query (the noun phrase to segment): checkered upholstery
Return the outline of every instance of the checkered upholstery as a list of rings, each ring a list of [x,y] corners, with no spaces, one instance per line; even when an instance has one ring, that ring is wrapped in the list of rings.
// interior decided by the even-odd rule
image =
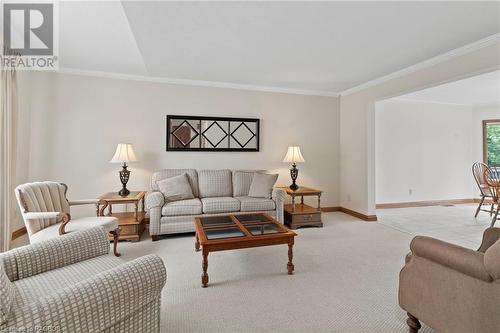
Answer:
[[[195,177],[196,171],[191,169],[168,169],[154,173],[152,179],[152,191],[148,192],[145,199],[146,207],[150,220],[150,225],[149,229],[150,235],[156,235],[189,232],[194,231],[194,217],[201,215],[205,216],[220,215],[231,213],[237,214],[247,212],[264,212],[273,216],[283,224],[284,216],[283,211],[286,192],[281,189],[274,189],[271,199],[255,200],[246,200],[243,205],[240,200],[233,198],[242,193],[241,197],[247,197],[254,172],[263,172],[263,170],[237,170],[232,172],[228,170],[200,170]],[[190,179],[196,179],[197,183],[192,189],[198,193],[197,198],[201,198],[203,211],[199,212],[197,204],[190,200],[166,203],[163,196],[154,184],[157,180],[185,173],[189,175],[191,171]],[[228,195],[215,197],[215,193],[231,193]]]
[[[195,197],[199,197],[198,180],[198,174],[196,170],[192,169],[165,169],[155,172],[152,176],[151,185],[153,191],[158,191],[160,190],[157,183],[159,181],[168,178],[181,175],[185,173],[188,177],[188,179]]]
[[[246,197],[237,197],[241,204],[241,208],[239,209],[243,212],[256,211],[267,211],[274,210],[276,206],[274,201],[271,199],[261,198],[257,198],[245,196]]]
[[[232,175],[230,170],[201,170],[198,172],[199,184],[200,198],[217,197],[230,197],[233,195],[232,190]]]
[[[265,170],[234,170],[232,173],[233,192],[233,196],[236,197],[248,196],[253,177],[256,172],[265,173]]]
[[[78,232],[66,234],[56,238],[51,239],[38,243],[14,249],[0,255],[0,260],[4,261],[4,266],[11,281],[22,279],[48,271],[52,270],[85,260],[106,254],[108,254],[110,249],[109,242],[106,232],[101,227],[95,227]]]
[[[65,254],[65,244],[59,243],[62,248],[57,248],[54,242],[50,240],[22,248],[26,253],[38,257],[40,261],[55,261],[58,265],[53,265],[50,270],[35,269],[32,275],[20,277],[14,284],[19,293],[19,298],[12,308],[6,324],[0,328],[0,331],[41,331],[78,332],[159,332],[160,300],[161,291],[166,281],[166,272],[162,260],[154,255],[143,256],[128,263],[107,254],[91,256],[87,253],[77,259],[73,253]],[[72,241],[77,243],[80,248],[91,250],[97,245],[89,240],[89,235],[82,235],[85,231],[72,234]],[[27,259],[12,250],[1,256],[11,260],[15,257],[17,265],[23,267],[28,265],[22,261]],[[98,238],[103,239],[107,237],[106,231],[100,229],[101,234]],[[49,257],[57,252],[63,254],[53,259]],[[70,241],[64,236],[54,240]],[[27,262],[33,262],[32,257]],[[109,245],[105,248],[109,251]]]
[[[208,198],[201,198],[202,205],[202,209],[204,214],[229,212],[235,212],[240,211],[240,200],[230,197],[212,197]]]
[[[191,215],[196,215],[202,213],[202,204],[199,198],[183,200],[178,201],[169,202],[164,205],[162,209],[162,216],[168,216]]]
[[[18,297],[16,288],[10,280],[5,272],[4,267],[2,262],[0,260],[0,296],[1,294],[0,301],[0,331],[2,324],[6,323],[7,319],[10,314],[12,306]]]

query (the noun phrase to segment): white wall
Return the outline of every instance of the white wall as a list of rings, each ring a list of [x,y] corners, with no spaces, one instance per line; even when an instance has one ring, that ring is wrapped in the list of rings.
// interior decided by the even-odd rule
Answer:
[[[473,51],[438,63],[432,66],[420,69],[400,77],[391,79],[341,97],[340,106],[341,111],[340,122],[341,133],[340,142],[340,205],[367,215],[375,215],[375,126],[374,122],[375,114],[375,102],[381,100],[401,95],[444,83],[480,74],[500,68],[500,43]]]
[[[390,203],[458,199],[468,199],[474,197],[471,165],[474,161],[473,152],[482,142],[473,139],[473,113],[476,117],[473,107],[394,99],[390,99],[376,103],[375,118],[376,203]]]
[[[104,192],[119,190],[121,185],[118,178],[119,165],[109,163],[118,142],[132,142],[139,161],[130,165],[131,175],[128,189],[148,189],[151,173],[161,168],[187,168],[208,169],[223,168],[267,169],[280,174],[278,184],[289,184],[289,166],[282,161],[288,145],[300,145],[307,163],[299,165],[300,172],[298,183],[324,189],[322,200],[323,206],[338,206],[339,168],[339,98],[323,97],[187,86],[38,72],[30,74],[30,96],[24,95],[30,102],[31,119],[29,165],[29,181],[49,179],[65,182],[69,187],[68,197],[77,199],[95,197]],[[165,152],[165,120],[167,114],[244,117],[261,118],[261,152]]]

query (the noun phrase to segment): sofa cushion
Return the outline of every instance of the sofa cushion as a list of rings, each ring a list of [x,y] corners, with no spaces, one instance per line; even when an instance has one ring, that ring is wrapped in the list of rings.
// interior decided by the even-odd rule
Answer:
[[[162,209],[162,216],[170,216],[193,215],[197,215],[202,213],[202,204],[199,198],[195,198],[193,199],[183,200],[171,202],[165,204]]]
[[[168,178],[181,175],[186,173],[193,192],[194,197],[199,197],[198,182],[198,174],[196,170],[192,169],[164,169],[153,173],[151,182],[151,186],[153,191],[159,191],[158,181]]]
[[[240,211],[240,200],[230,197],[211,197],[209,198],[202,198],[201,200],[203,208],[203,213],[222,213]]]
[[[4,265],[2,261],[0,261],[0,296],[1,294],[0,301],[0,326],[6,322],[11,310],[12,306],[18,297],[17,293],[17,289],[13,283],[10,280],[6,274],[4,269]]]
[[[194,198],[193,192],[190,185],[188,177],[186,173],[184,174],[160,180],[157,183],[161,193],[164,195],[166,201],[174,201],[185,200]]]
[[[200,198],[217,197],[232,197],[232,182],[231,178],[232,176],[230,170],[201,170],[198,172],[199,186]]]
[[[255,211],[267,211],[274,210],[276,206],[275,207],[275,203],[272,199],[262,198],[257,198],[245,196],[241,197],[236,198],[240,201],[241,205],[240,211],[244,212]]]
[[[273,174],[255,173],[250,188],[248,196],[253,197],[267,198],[271,198],[272,191],[273,187],[277,180],[279,174]]]

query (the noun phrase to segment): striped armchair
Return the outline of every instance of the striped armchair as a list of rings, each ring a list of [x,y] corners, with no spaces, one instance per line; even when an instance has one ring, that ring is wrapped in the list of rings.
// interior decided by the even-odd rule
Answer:
[[[78,332],[159,332],[160,306],[160,295],[166,280],[166,272],[162,260],[154,255],[149,255],[127,262],[109,254],[109,244],[107,233],[99,226],[12,250],[0,255],[0,332],[33,332],[37,331]]]

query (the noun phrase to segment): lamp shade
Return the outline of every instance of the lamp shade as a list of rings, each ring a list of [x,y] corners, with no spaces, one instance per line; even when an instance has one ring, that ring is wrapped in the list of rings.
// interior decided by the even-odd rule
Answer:
[[[283,162],[287,162],[298,163],[305,162],[300,150],[300,147],[296,146],[289,146],[288,149],[287,153],[283,160]]]
[[[130,162],[137,161],[132,145],[133,144],[127,143],[121,143],[117,145],[116,151],[113,157],[110,161],[110,163],[117,163]]]

